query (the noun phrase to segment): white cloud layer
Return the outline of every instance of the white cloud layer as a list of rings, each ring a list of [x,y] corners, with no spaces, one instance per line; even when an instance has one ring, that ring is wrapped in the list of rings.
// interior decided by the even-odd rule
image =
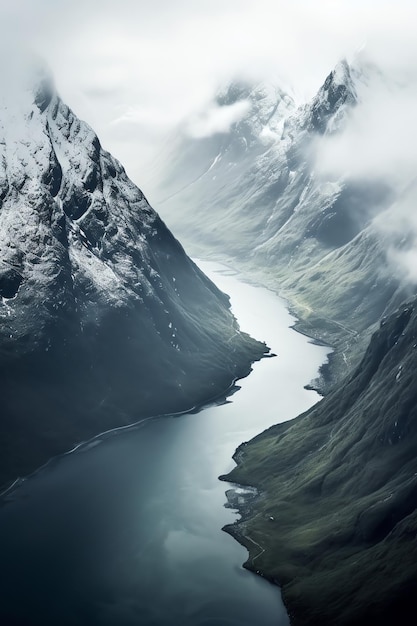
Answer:
[[[87,120],[98,132],[103,144],[122,160],[131,176],[143,187],[142,168],[149,157],[159,150],[164,137],[178,122],[207,107],[217,86],[239,76],[263,79],[278,75],[287,83],[291,82],[302,96],[311,96],[340,57],[350,55],[366,41],[378,61],[391,70],[416,72],[417,46],[415,27],[417,12],[415,1],[361,0],[230,0],[120,0],[35,0],[2,0],[0,11],[2,34],[8,33],[9,42],[33,46],[45,57],[55,74],[57,86],[63,97],[79,116]]]
[[[409,282],[417,284],[417,133],[416,115],[417,95],[417,74],[409,58],[407,63],[395,66],[391,64],[384,66],[384,74],[374,76],[358,92],[360,101],[349,116],[342,133],[318,139],[315,146],[316,171],[326,177],[356,180],[371,185],[380,182],[390,186],[398,200],[374,220],[374,228],[381,234],[387,248],[387,257],[394,271]]]
[[[387,257],[393,272],[400,278],[417,287],[417,174],[415,174],[410,184],[405,188],[397,201],[389,208],[374,219],[373,225],[377,232],[381,234],[382,240],[386,242],[387,250]]]
[[[361,180],[377,180],[388,181],[397,188],[405,187],[416,174],[417,154],[417,126],[416,122],[417,84],[416,79],[405,82],[394,80],[391,74],[388,79],[375,77],[359,94],[361,101],[358,106],[354,108],[344,131],[340,134],[318,140],[316,157],[318,170],[325,174],[338,177],[342,175]]]
[[[417,285],[417,246],[415,246],[406,251],[400,251],[392,247],[389,248],[388,253],[388,259],[391,265],[399,276],[399,277],[404,279],[407,283],[411,283],[413,286]]]
[[[186,126],[186,133],[195,138],[200,138],[207,137],[219,133],[227,133],[230,129],[232,125],[242,119],[246,113],[250,110],[252,104],[247,100],[241,100],[231,105],[225,106],[211,105],[206,110],[191,117]]]

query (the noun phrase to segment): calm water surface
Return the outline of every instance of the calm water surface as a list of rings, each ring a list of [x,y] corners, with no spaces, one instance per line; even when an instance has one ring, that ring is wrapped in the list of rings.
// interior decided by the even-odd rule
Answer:
[[[283,302],[268,290],[245,283],[229,269],[212,263],[200,263],[201,267],[225,291],[231,295],[233,309],[242,329],[267,343],[278,356],[257,363],[249,377],[239,382],[240,389],[224,404],[211,406],[195,414],[151,419],[133,428],[97,438],[74,452],[56,459],[3,498],[0,514],[0,607],[10,624],[20,625],[123,626],[283,626],[289,623],[278,588],[241,568],[248,553],[220,528],[236,520],[236,512],[224,507],[227,485],[216,478],[233,467],[232,454],[237,446],[272,424],[295,417],[318,400],[316,393],[302,389],[315,375],[329,350],[309,343],[308,339],[288,328],[295,321],[288,313]]]

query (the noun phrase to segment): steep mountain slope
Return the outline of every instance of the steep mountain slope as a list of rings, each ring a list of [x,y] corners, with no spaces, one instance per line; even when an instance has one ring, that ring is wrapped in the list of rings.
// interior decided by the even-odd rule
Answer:
[[[235,458],[238,465],[225,479],[258,487],[261,496],[242,507],[243,520],[225,529],[248,548],[250,555],[246,566],[280,583],[293,625],[358,626],[373,624],[413,623],[414,600],[417,589],[417,388],[417,298],[384,321],[374,335],[362,361],[352,375],[310,411],[292,421],[274,426],[238,449]]]
[[[236,377],[247,374],[252,360],[262,357],[266,347],[241,333],[229,309],[228,297],[217,289],[192,262],[118,162],[102,148],[96,134],[60,100],[46,71],[41,68],[11,79],[2,92],[0,109],[0,372],[2,404],[0,426],[0,484],[20,473],[26,473],[55,453],[66,450],[82,438],[151,414],[185,410],[225,390]]]
[[[311,101],[296,108],[287,96],[288,106],[279,108],[270,119],[261,115],[254,104],[246,117],[232,127],[229,134],[202,140],[182,138],[180,145],[187,157],[187,163],[171,157],[171,171],[154,197],[160,197],[162,214],[183,238],[190,250],[198,250],[200,254],[225,253],[252,273],[257,279],[282,292],[302,320],[301,329],[337,347],[332,370],[328,372],[327,388],[346,372],[351,364],[356,364],[380,317],[398,306],[410,293],[393,275],[386,258],[386,242],[374,226],[375,217],[393,208],[398,199],[398,192],[386,181],[359,181],[348,177],[336,178],[317,172],[317,141],[341,131],[347,122],[349,116],[368,88],[372,89],[373,81],[383,80],[373,65],[359,56],[354,63],[340,62],[327,78],[315,97]],[[206,167],[200,166],[200,175],[183,187],[174,189],[174,172],[179,172],[189,163],[201,163],[205,159]],[[237,98],[249,98],[252,103],[257,89],[233,90]],[[250,140],[244,135],[247,127],[251,129]],[[285,94],[278,97],[285,102]]]

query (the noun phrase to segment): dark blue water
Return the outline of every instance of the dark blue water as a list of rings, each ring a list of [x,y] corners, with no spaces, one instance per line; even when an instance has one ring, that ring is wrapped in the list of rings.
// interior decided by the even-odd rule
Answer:
[[[232,273],[203,263],[203,269],[212,275],[219,286],[231,295],[233,307],[243,329],[268,343],[279,357],[261,360],[225,404],[209,407],[195,414],[146,420],[136,427],[102,436],[71,453],[58,458],[3,497],[0,512],[0,606],[4,624],[94,626],[168,625],[173,626],[283,626],[289,623],[278,588],[241,568],[247,551],[221,530],[222,526],[236,519],[236,512],[224,507],[227,485],[216,478],[233,466],[231,456],[238,445],[273,423],[293,417],[318,400],[315,393],[302,388],[314,375],[327,352],[288,328],[292,320],[281,301],[269,291],[243,283]]]

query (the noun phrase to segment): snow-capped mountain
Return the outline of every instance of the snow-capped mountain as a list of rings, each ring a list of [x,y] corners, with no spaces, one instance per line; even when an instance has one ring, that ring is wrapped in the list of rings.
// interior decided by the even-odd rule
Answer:
[[[337,377],[359,358],[361,351],[380,317],[397,306],[408,294],[408,286],[402,286],[387,264],[387,240],[376,227],[373,220],[398,202],[398,191],[386,180],[369,181],[325,174],[317,166],[317,141],[340,133],[366,90],[372,88],[372,82],[380,71],[363,57],[359,56],[350,64],[342,60],[329,75],[311,102],[296,106],[293,100],[275,88],[275,99],[268,95],[268,108],[258,107],[258,87],[230,88],[233,97],[218,97],[220,103],[246,97],[252,104],[250,111],[226,133],[201,140],[181,136],[177,147],[179,158],[170,156],[166,177],[153,193],[160,202],[160,209],[168,224],[175,228],[189,248],[204,254],[214,250],[235,259],[273,288],[280,290],[303,321],[303,329],[338,347],[332,368]],[[181,186],[175,187],[174,179],[183,176]]]
[[[75,442],[111,427],[132,422],[145,415],[184,410],[223,391],[235,378],[247,373],[252,359],[260,358],[266,348],[240,332],[229,308],[228,297],[217,289],[193,263],[136,186],[129,179],[120,163],[102,148],[96,134],[62,102],[47,71],[41,67],[3,88],[0,106],[0,282],[1,462],[0,481],[30,470],[50,456],[71,447]]]

